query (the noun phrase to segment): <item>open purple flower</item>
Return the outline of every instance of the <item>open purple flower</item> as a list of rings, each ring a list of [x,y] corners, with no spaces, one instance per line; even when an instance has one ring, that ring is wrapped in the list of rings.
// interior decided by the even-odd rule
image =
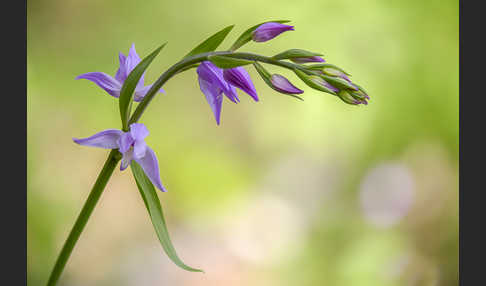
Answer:
[[[86,79],[92,81],[112,96],[118,98],[120,95],[120,91],[124,82],[132,70],[142,61],[136,52],[134,43],[132,45],[127,56],[120,52],[119,55],[119,60],[120,64],[118,69],[114,78],[111,76],[103,72],[92,72],[83,74],[76,77],[76,79]],[[144,86],[144,73],[137,84],[134,94],[134,101],[138,102],[141,101],[152,85]],[[164,92],[162,88],[158,92]]]
[[[303,90],[301,90],[293,85],[288,79],[281,75],[277,74],[272,74],[270,80],[274,88],[278,91],[285,94],[299,94],[303,93]]]
[[[264,42],[270,40],[274,38],[280,34],[286,31],[294,30],[293,26],[286,25],[274,22],[269,22],[261,25],[253,31],[252,36],[253,41],[258,42]]]
[[[120,170],[125,170],[133,159],[141,166],[147,176],[154,185],[162,191],[166,191],[161,182],[159,171],[158,161],[153,150],[147,146],[144,140],[149,134],[149,132],[143,123],[134,123],[130,125],[130,131],[126,132],[116,129],[110,129],[102,131],[86,138],[73,138],[74,142],[81,145],[109,149],[118,149],[123,156],[121,162]]]
[[[226,97],[235,103],[239,102],[235,87],[237,87],[249,94],[255,101],[259,101],[253,84],[247,72],[241,67],[224,70],[217,67],[209,61],[204,61],[199,65],[197,69],[199,85],[201,90],[204,94],[212,110],[218,125],[220,124],[220,117],[223,98],[223,92],[226,96]]]

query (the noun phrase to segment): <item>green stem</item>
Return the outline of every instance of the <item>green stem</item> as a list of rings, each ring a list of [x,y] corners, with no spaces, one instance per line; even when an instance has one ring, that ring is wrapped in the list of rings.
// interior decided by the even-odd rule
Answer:
[[[223,55],[241,59],[258,61],[282,67],[292,70],[299,69],[309,74],[316,74],[312,71],[307,70],[304,66],[287,62],[276,60],[272,58],[250,53],[234,53],[227,51],[219,51],[215,52],[211,52],[199,54],[183,59],[172,66],[160,76],[147,93],[134,111],[129,121],[128,125],[137,122],[140,118],[150,102],[164,84],[172,77],[182,71],[186,70],[193,65],[208,60],[208,56],[215,55]]]
[[[120,153],[116,150],[112,150],[109,155],[89,195],[64,245],[48,280],[47,286],[54,286],[57,282],[75,245],[102,193],[117,164],[120,159]]]
[[[47,286],[54,286],[57,282],[75,245],[102,193],[118,162],[121,158],[120,153],[116,150],[112,150],[109,155],[87,199],[59,255],[49,278]],[[242,59],[258,61],[286,68],[291,70],[298,69],[302,70],[308,74],[312,74],[313,72],[300,65],[276,60],[272,58],[249,53],[235,53],[228,51],[220,51],[214,52],[204,53],[185,58],[172,66],[161,75],[144,97],[132,115],[128,124],[136,123],[140,118],[150,102],[163,85],[172,77],[182,71],[188,70],[192,65],[208,60],[209,55],[224,55]]]

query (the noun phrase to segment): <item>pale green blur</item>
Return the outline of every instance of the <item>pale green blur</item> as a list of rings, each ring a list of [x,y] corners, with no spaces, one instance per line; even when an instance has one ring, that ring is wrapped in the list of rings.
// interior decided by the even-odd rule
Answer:
[[[161,178],[169,192],[159,194],[176,251],[188,265],[206,270],[204,274],[182,271],[166,257],[157,239],[130,171],[115,172],[66,266],[59,285],[326,285],[341,286],[458,285],[458,1],[385,0],[297,1],[216,1],[34,0],[28,2],[28,285],[43,285],[109,151],[76,145],[70,138],[89,136],[101,130],[121,127],[117,101],[89,80],[73,80],[79,74],[98,70],[113,75],[118,67],[118,52],[127,53],[132,42],[142,58],[168,40],[168,44],[147,71],[146,83],[152,83],[159,75],[207,37],[226,26],[237,25],[219,49],[227,49],[245,28],[270,19],[289,19],[296,29],[265,43],[249,43],[240,49],[271,56],[291,47],[323,53],[325,59],[352,74],[352,79],[366,89],[371,97],[369,106],[348,106],[334,96],[308,88],[293,73],[267,65],[268,70],[285,75],[298,87],[305,90],[303,102],[278,93],[267,87],[252,67],[248,68],[260,97],[259,103],[240,91],[240,104],[223,101],[221,126],[217,126],[205,97],[199,90],[195,69],[176,76],[164,86],[166,94],[157,94],[141,120],[151,131],[146,140],[159,157]],[[371,215],[362,204],[363,199],[372,206]]]

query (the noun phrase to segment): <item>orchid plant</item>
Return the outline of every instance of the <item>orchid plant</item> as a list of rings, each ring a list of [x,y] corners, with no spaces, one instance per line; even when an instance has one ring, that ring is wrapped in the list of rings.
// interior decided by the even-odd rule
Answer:
[[[178,256],[171,242],[155,187],[161,191],[166,192],[160,178],[158,161],[154,151],[143,140],[150,134],[143,123],[137,123],[152,100],[158,93],[163,92],[162,86],[176,74],[196,68],[200,88],[210,106],[217,124],[221,122],[221,109],[224,96],[234,103],[240,102],[236,88],[246,93],[255,101],[259,100],[254,84],[244,66],[253,66],[266,84],[279,93],[303,100],[299,95],[304,92],[282,75],[269,72],[262,64],[271,65],[291,70],[309,87],[335,96],[348,104],[354,105],[367,104],[369,97],[364,89],[350,80],[349,74],[337,66],[326,63],[321,54],[300,49],[290,49],[271,57],[245,52],[236,51],[249,42],[266,42],[287,31],[293,31],[295,27],[285,24],[290,21],[266,21],[254,26],[242,33],[228,50],[216,51],[233,27],[229,26],[209,37],[166,71],[152,84],[145,86],[144,75],[147,68],[165,45],[161,46],[142,60],[137,53],[133,43],[127,55],[119,53],[119,67],[114,77],[102,72],[91,72],[80,75],[75,79],[86,79],[93,82],[119,101],[122,128],[104,130],[86,138],[73,138],[74,142],[80,145],[102,148],[111,150],[103,167],[63,247],[49,278],[47,285],[51,286],[56,284],[73,249],[104,189],[119,161],[121,172],[130,166],[137,186],[147,209],[157,235],[166,254],[178,266],[189,271],[202,272],[202,270],[187,266]],[[138,102],[137,108],[131,113],[133,102]]]

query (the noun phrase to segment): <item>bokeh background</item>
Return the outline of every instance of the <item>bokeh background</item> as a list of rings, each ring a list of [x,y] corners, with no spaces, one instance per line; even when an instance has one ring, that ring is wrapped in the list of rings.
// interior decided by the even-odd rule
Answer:
[[[170,192],[159,194],[173,242],[180,256],[188,265],[205,269],[205,274],[185,272],[174,265],[163,252],[130,172],[115,172],[69,260],[58,285],[374,285],[458,285],[458,2],[433,0],[249,1],[220,1],[28,0],[28,95],[28,285],[43,285],[109,151],[75,145],[70,138],[89,136],[101,130],[120,127],[118,101],[89,81],[73,79],[80,73],[103,70],[113,76],[118,66],[118,51],[126,53],[133,42],[142,58],[165,41],[169,43],[148,69],[145,82],[153,82],[160,74],[208,36],[228,25],[237,24],[220,49],[225,49],[249,26],[271,19],[291,19],[295,29],[265,43],[249,43],[242,50],[272,55],[292,47],[323,52],[326,60],[351,72],[353,80],[365,87],[372,97],[369,106],[349,106],[334,97],[308,88],[291,73],[269,66],[270,70],[283,74],[305,91],[303,102],[275,92],[266,86],[253,69],[249,69],[262,101],[256,103],[243,93],[238,105],[224,100],[221,125],[217,126],[198,84],[195,69],[178,75],[164,86],[166,93],[155,98],[142,119],[151,132],[147,142],[159,156],[161,179]]]

